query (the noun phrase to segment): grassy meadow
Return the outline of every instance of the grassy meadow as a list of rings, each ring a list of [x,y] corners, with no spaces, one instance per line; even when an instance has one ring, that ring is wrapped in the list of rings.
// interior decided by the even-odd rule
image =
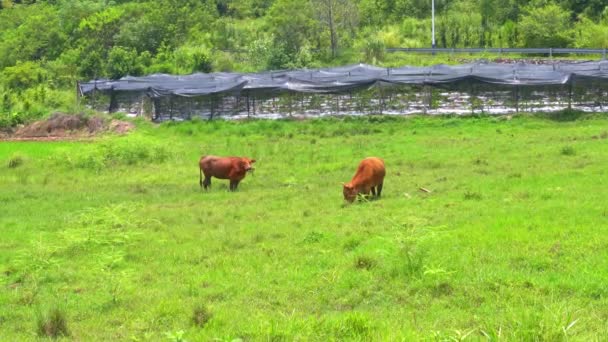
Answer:
[[[81,142],[0,142],[0,341],[36,340],[54,336],[64,340],[93,341],[375,340],[602,341],[608,334],[608,118],[602,115],[563,116],[480,117],[399,117],[377,116],[296,121],[189,122],[155,125],[138,121],[138,130],[126,136],[107,136]],[[198,158],[204,154],[248,156],[257,159],[255,174],[246,176],[235,193],[227,192],[228,181],[214,179],[208,193],[199,188]],[[360,160],[367,156],[383,157],[387,170],[382,199],[343,205],[341,183],[351,179]]]

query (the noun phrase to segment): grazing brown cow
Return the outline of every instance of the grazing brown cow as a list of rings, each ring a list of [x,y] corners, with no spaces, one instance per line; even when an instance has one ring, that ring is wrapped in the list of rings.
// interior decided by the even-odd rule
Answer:
[[[375,157],[368,157],[361,161],[355,175],[349,183],[343,184],[343,191],[344,199],[349,202],[353,202],[358,194],[368,195],[371,189],[372,195],[380,197],[383,185],[383,181],[386,173],[384,163],[382,159]]]
[[[239,183],[245,176],[248,171],[253,171],[252,165],[256,160],[242,157],[228,157],[204,156],[199,160],[200,174],[200,186],[207,190],[207,188],[211,186],[211,177],[215,177],[221,179],[230,179],[230,191],[236,190]],[[203,174],[206,176],[203,182]]]

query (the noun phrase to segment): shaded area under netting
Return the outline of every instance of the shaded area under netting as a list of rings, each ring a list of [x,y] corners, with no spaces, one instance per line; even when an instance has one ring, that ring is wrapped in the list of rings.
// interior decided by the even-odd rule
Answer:
[[[160,74],[141,77],[125,77],[118,80],[97,80],[79,83],[78,88],[87,105],[99,110],[111,112],[123,112],[149,116],[155,121],[224,117],[267,117],[384,114],[498,113],[548,111],[572,108],[588,111],[604,111],[608,105],[608,61],[593,62],[560,63],[540,65],[519,63],[515,64],[480,63],[452,66],[382,68],[362,64],[342,67],[308,70],[275,71],[260,73],[201,73],[180,76]]]

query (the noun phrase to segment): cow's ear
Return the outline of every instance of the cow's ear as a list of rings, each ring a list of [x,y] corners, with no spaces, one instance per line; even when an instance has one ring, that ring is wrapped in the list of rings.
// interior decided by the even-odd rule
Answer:
[[[255,163],[256,161],[256,159],[252,159],[251,158],[250,163]]]

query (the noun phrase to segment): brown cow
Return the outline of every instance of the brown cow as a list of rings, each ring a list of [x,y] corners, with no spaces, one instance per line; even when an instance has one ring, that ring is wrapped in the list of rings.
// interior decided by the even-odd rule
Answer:
[[[221,179],[230,179],[230,191],[235,191],[240,181],[245,178],[247,172],[253,171],[252,165],[256,160],[242,157],[228,157],[204,156],[199,160],[200,176],[200,186],[207,190],[207,188],[211,186],[211,177],[215,177]],[[203,174],[206,176],[203,182]]]
[[[385,166],[382,159],[375,157],[368,157],[361,161],[356,172],[356,173],[350,182],[346,184],[343,183],[343,191],[344,199],[349,202],[353,202],[358,194],[368,195],[371,189],[372,195],[380,197],[383,185],[383,182],[385,174]]]

